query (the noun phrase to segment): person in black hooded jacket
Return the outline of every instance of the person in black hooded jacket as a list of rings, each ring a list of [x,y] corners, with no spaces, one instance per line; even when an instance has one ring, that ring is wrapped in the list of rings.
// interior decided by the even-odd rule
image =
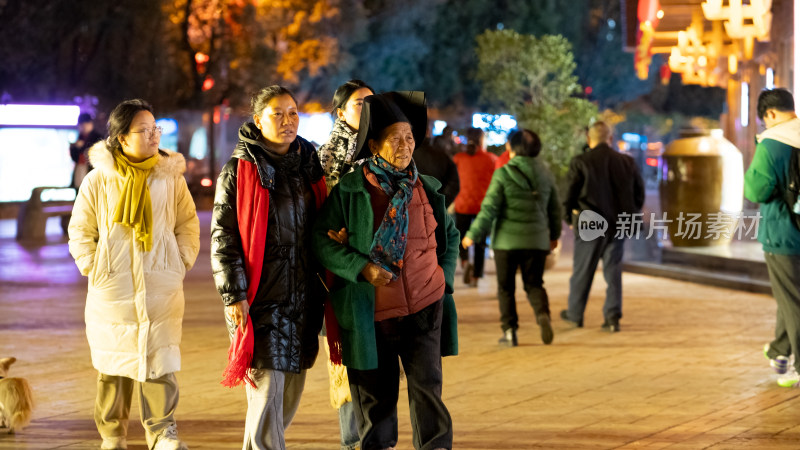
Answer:
[[[305,381],[306,370],[312,367],[318,352],[318,334],[322,327],[324,290],[318,264],[311,247],[311,224],[327,193],[322,169],[313,145],[297,135],[299,120],[296,101],[290,91],[280,86],[270,86],[259,91],[252,99],[253,121],[244,124],[239,131],[239,141],[229,162],[223,167],[217,182],[211,230],[211,257],[214,280],[223,301],[232,344],[223,384],[233,386],[245,381],[248,405],[243,448],[285,448],[284,433],[298,408]]]

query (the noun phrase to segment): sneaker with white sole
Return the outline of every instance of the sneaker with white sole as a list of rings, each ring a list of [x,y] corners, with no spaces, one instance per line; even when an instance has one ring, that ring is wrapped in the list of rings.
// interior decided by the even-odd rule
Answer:
[[[173,423],[160,433],[158,436],[153,450],[188,450],[188,446],[183,442],[178,439],[177,432],[177,426]]]
[[[790,388],[796,387],[800,387],[800,376],[794,368],[795,367],[790,366],[786,373],[778,378],[777,382],[778,386]]]
[[[789,365],[789,358],[785,356],[780,355],[773,359],[768,356],[768,352],[770,348],[770,344],[768,343],[764,345],[763,352],[765,357],[769,360],[769,364],[777,374],[784,374],[787,372]]]

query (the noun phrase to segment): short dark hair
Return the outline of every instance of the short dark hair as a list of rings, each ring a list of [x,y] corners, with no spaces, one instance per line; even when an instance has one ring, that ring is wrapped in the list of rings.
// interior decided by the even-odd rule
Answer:
[[[766,114],[767,110],[771,109],[775,109],[782,112],[793,112],[795,109],[793,95],[787,89],[781,88],[777,88],[773,89],[763,89],[759,95],[757,103],[757,117],[762,120]]]
[[[523,129],[512,132],[508,140],[512,150],[517,156],[534,157],[538,156],[541,150],[541,141],[538,135],[529,129]],[[529,138],[525,139],[526,133]]]
[[[142,111],[148,111],[153,114],[153,108],[149,103],[141,99],[134,99],[124,101],[117,105],[111,113],[109,117],[107,125],[108,131],[108,137],[106,141],[107,147],[113,152],[122,152],[122,145],[119,141],[119,136],[127,134],[129,132],[132,121],[137,114]]]
[[[331,113],[335,118],[337,109],[344,109],[347,102],[354,92],[362,88],[366,88],[375,93],[374,89],[363,81],[357,79],[353,79],[346,82],[337,88],[332,99],[332,104]]]
[[[254,115],[260,116],[270,101],[274,98],[285,95],[289,95],[297,106],[297,101],[292,92],[288,89],[279,85],[270,85],[272,86],[265,87],[261,89],[252,96],[251,101],[251,114]]]
[[[78,123],[79,125],[85,123],[93,122],[93,118],[92,117],[89,113],[80,113],[78,117]]]

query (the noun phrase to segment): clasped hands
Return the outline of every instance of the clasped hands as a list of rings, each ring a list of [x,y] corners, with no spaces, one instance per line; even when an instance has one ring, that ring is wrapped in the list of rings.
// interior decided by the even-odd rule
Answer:
[[[371,262],[368,262],[361,271],[361,274],[368,282],[377,287],[387,285],[392,279],[392,273],[384,269],[378,265]],[[349,236],[347,232],[346,228],[341,228],[338,232],[330,229],[327,234],[331,239],[343,245],[347,245]]]
[[[364,267],[361,272],[362,276],[374,286],[383,286],[389,283],[392,279],[392,273],[369,261]],[[249,304],[245,299],[236,303],[230,305],[225,308],[225,313],[236,326],[240,327],[243,334],[245,332],[249,310]],[[329,230],[327,234],[331,239],[342,245],[347,245],[349,236],[345,228],[341,228],[339,231]]]

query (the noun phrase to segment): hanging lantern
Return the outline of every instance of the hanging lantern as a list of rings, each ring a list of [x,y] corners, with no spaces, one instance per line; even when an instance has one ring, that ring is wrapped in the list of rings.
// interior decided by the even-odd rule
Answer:
[[[638,78],[645,80],[648,78],[650,65],[652,61],[652,45],[659,18],[659,11],[663,15],[659,0],[640,0],[638,4],[637,15],[639,23],[639,29],[637,33],[637,43],[634,55],[634,64]]]
[[[663,63],[665,64],[662,64],[659,70],[659,74],[662,85],[668,85],[672,74],[672,71],[671,71],[668,63]]]

